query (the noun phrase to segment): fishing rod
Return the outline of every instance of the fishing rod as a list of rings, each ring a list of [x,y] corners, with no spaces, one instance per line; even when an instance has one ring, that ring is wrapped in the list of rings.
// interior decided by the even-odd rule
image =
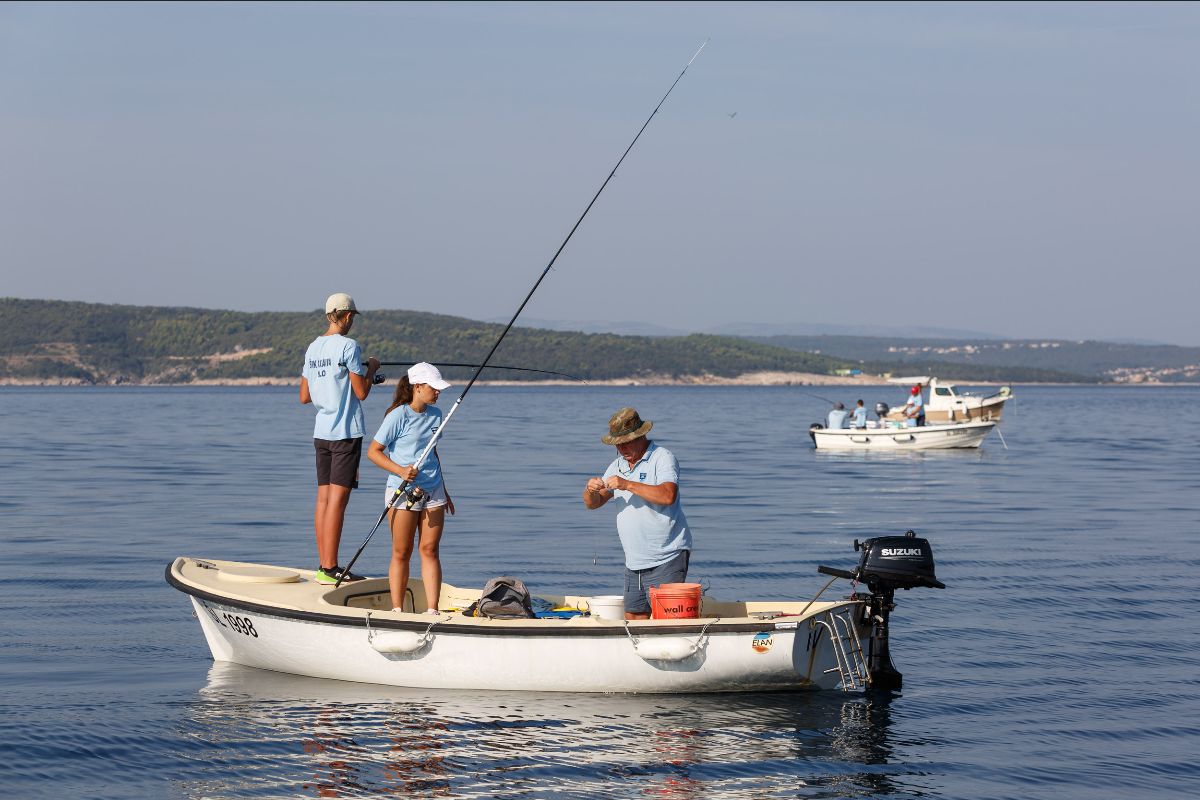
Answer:
[[[836,404],[837,401],[830,400],[827,398],[808,392],[804,392],[802,391],[799,393],[809,396],[822,400],[831,404]]]
[[[499,369],[532,372],[558,376],[588,384],[584,379],[565,373],[549,370],[498,365],[481,365],[466,363],[458,363],[436,362],[439,367],[461,367]],[[416,362],[406,362],[380,361],[380,366],[413,366]]]
[[[479,365],[437,430],[413,466],[418,471],[445,431],[449,422],[506,336],[553,266],[559,256],[627,156],[693,62],[708,43],[707,38],[684,67],[643,124],[556,251],[484,359]],[[404,479],[397,488],[365,540],[346,567],[339,575],[335,588],[341,584],[353,565],[365,549],[374,534],[389,512],[405,494],[409,481]]]

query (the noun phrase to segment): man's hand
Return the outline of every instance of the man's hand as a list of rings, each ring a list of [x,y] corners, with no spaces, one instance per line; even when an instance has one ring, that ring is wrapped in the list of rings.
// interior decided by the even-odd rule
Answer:
[[[587,508],[592,509],[598,508],[604,505],[611,497],[611,493],[607,488],[603,480],[598,477],[593,477],[588,479],[583,494],[583,500]]]

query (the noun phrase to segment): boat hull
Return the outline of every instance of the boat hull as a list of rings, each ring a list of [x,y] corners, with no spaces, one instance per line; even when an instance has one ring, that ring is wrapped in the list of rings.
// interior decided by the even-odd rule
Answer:
[[[376,579],[353,595],[303,580],[293,587],[265,587],[271,601],[240,585],[228,594],[187,578],[181,565],[190,559],[178,559],[168,570],[168,581],[189,595],[214,660],[312,677],[416,688],[582,692],[672,693],[862,688],[866,677],[854,673],[844,652],[851,643],[867,640],[859,600],[814,604],[809,614],[786,614],[769,619],[712,617],[692,620],[613,621],[583,617],[567,620],[478,620],[448,613],[436,617],[356,607],[354,598],[386,592],[386,580]]]
[[[933,425],[914,427],[888,427],[861,429],[836,429],[814,428],[809,431],[816,447],[822,450],[886,450],[890,451],[973,448],[978,448],[997,423],[990,421],[957,424]]]
[[[1009,396],[993,396],[984,399],[955,397],[949,407],[937,408],[932,402],[927,406],[926,421],[930,424],[957,423],[975,421],[984,421],[999,422],[1002,416],[1003,408]]]

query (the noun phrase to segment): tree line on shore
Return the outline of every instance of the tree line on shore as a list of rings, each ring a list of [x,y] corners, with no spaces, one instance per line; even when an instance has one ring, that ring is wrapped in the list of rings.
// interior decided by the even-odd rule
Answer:
[[[286,379],[298,376],[305,347],[325,328],[322,312],[253,312],[0,298],[0,378],[49,382],[178,384],[201,380]],[[1048,368],[949,363],[927,359],[900,360],[860,359],[811,352],[745,338],[699,334],[667,337],[625,336],[514,327],[491,362],[561,372],[587,380],[677,379],[708,375],[726,378],[763,371],[828,374],[852,368],[873,374],[952,374],[957,380],[986,382],[1093,381],[1094,377]],[[362,317],[353,332],[366,353],[386,361],[426,360],[435,363],[479,363],[502,332],[502,325],[444,315],[402,310],[376,310]],[[547,377],[536,373],[498,372],[489,376],[515,380],[538,380]],[[470,368],[446,368],[447,377],[460,380],[471,374]]]

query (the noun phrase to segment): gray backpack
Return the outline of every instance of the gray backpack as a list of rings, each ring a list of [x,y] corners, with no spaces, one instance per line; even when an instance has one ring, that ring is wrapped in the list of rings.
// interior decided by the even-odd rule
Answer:
[[[496,619],[535,618],[530,593],[522,581],[512,576],[500,576],[489,580],[483,588],[480,599],[465,610],[464,615]]]

